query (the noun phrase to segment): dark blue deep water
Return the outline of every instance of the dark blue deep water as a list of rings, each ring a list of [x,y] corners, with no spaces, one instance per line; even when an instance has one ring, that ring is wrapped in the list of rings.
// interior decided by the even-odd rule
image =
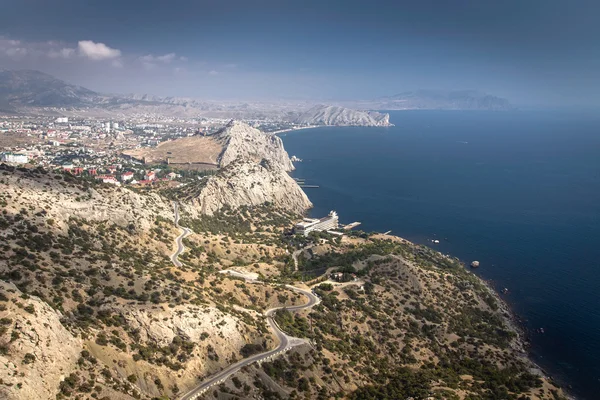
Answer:
[[[319,128],[284,134],[282,138],[289,154],[303,158],[293,175],[321,188],[305,190],[314,204],[312,216],[322,216],[332,209],[338,211],[342,222],[361,221],[363,231],[391,231],[395,234],[457,256],[467,262],[478,260],[482,263],[477,273],[499,289],[507,287],[510,293],[504,296],[530,333],[532,358],[560,383],[572,386],[572,393],[583,399],[600,399],[600,117],[582,113],[516,112],[401,111],[391,113],[392,128]],[[432,239],[440,239],[440,245],[431,244]],[[545,333],[535,332],[542,327]]]

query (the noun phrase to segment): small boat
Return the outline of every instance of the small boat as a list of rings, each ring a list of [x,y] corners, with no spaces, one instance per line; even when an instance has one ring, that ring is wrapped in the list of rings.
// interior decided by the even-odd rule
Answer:
[[[502,289],[501,293],[503,294],[507,294],[509,292],[508,288],[503,288],[505,289]]]

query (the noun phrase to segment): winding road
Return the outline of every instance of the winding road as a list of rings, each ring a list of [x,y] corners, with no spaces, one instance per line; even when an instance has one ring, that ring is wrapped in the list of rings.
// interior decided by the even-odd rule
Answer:
[[[274,349],[258,354],[251,356],[229,366],[208,378],[187,393],[180,397],[181,400],[194,400],[202,395],[213,386],[222,383],[232,375],[237,372],[242,368],[251,364],[271,359],[288,350],[296,346],[310,343],[305,339],[293,337],[288,335],[280,329],[274,319],[276,311],[285,308],[290,311],[297,311],[310,308],[320,303],[320,299],[309,290],[307,290],[289,285],[285,285],[286,288],[302,294],[308,298],[308,302],[302,305],[271,308],[264,313],[266,317],[268,325],[279,341],[278,346]],[[191,229],[179,226],[179,215],[177,203],[173,203],[175,218],[175,225],[182,230],[182,234],[176,238],[177,249],[171,257],[172,264],[180,268],[182,265],[178,258],[185,248],[182,242],[184,238],[192,233]],[[252,277],[247,277],[246,280],[255,283],[264,283]]]
[[[183,244],[182,240],[193,232],[189,228],[181,227],[179,224],[179,212],[177,203],[173,202],[174,212],[174,222],[176,227],[182,231],[181,235],[176,238],[176,244],[177,248],[176,251],[172,254],[170,258],[173,264],[177,267],[181,267],[182,263],[178,260],[178,256],[184,251],[185,247]]]

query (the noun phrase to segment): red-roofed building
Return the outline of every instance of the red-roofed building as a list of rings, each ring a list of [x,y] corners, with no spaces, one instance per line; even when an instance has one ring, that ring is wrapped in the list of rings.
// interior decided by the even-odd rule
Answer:
[[[156,179],[156,175],[154,171],[147,171],[144,177],[144,181],[145,180],[151,181]]]
[[[128,181],[133,179],[134,175],[134,173],[130,171],[126,172],[121,175],[121,180],[124,182]]]

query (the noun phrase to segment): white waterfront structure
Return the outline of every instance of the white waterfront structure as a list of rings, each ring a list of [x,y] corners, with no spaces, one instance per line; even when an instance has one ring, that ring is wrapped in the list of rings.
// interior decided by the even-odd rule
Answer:
[[[9,163],[20,164],[24,164],[28,163],[28,156],[24,154],[8,153],[1,153],[0,156],[0,161]]]
[[[295,226],[295,232],[307,236],[310,232],[315,231],[327,231],[337,229],[339,225],[339,220],[338,215],[335,211],[331,211],[327,216],[320,219],[316,219],[306,218]]]

